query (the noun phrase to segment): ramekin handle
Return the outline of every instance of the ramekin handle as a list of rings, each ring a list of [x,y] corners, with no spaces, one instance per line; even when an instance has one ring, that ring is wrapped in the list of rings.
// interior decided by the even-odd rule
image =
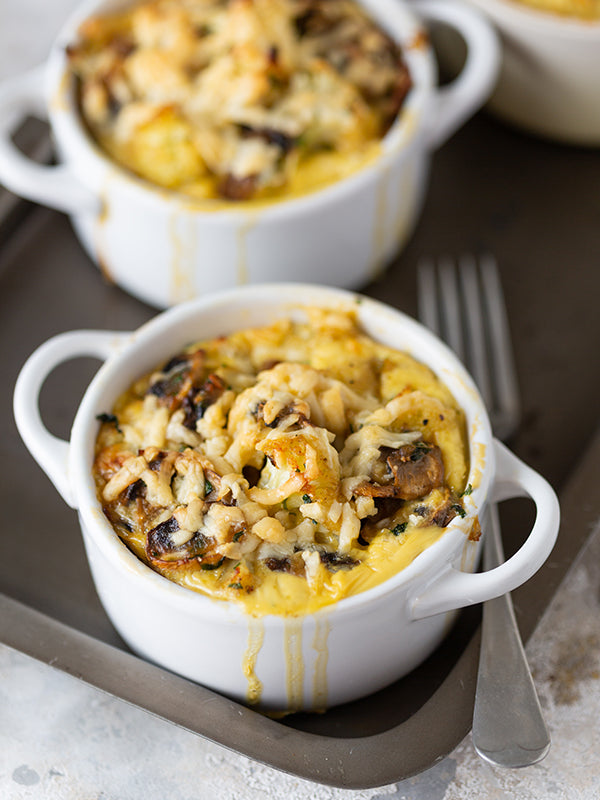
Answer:
[[[68,165],[51,166],[39,164],[23,154],[13,142],[11,136],[27,115],[32,115],[42,119],[47,116],[43,93],[44,79],[44,67],[39,67],[31,71],[7,80],[0,85],[0,182],[12,192],[25,198],[68,213],[99,212],[100,200],[77,177]]]
[[[496,477],[490,502],[495,502],[514,497],[529,496],[536,504],[536,518],[529,536],[517,552],[503,564],[489,571],[473,574],[461,571],[451,566],[419,595],[412,600],[411,609],[413,619],[419,619],[450,610],[467,606],[503,595],[525,582],[542,566],[553,548],[557,536],[560,518],[560,510],[557,497],[549,483],[536,472],[527,466],[501,443],[494,439],[494,445],[497,467]]]
[[[468,56],[461,72],[451,83],[436,90],[433,105],[426,123],[426,136],[430,147],[434,149],[443,144],[489,97],[495,85],[499,72],[501,57],[499,39],[492,26],[478,13],[469,7],[447,0],[415,0],[414,7],[426,20],[446,23],[457,30],[465,40]]]
[[[46,473],[67,504],[75,508],[75,502],[69,478],[69,443],[51,434],[42,421],[39,408],[39,396],[45,380],[59,364],[77,357],[90,356],[105,360],[117,352],[130,335],[126,333],[82,330],[60,334],[50,339],[33,352],[20,371],[14,391],[13,408],[18,431],[31,454]]]

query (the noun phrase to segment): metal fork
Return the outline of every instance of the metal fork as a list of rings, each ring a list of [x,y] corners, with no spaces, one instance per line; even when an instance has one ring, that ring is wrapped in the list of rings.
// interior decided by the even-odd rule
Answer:
[[[419,315],[422,322],[449,344],[465,364],[477,384],[487,408],[495,436],[505,440],[516,430],[520,416],[520,405],[507,317],[499,274],[494,258],[488,254],[478,260],[471,256],[462,256],[456,265],[451,258],[441,258],[436,266],[432,260],[421,260],[418,270]],[[550,748],[550,740],[520,636],[511,600],[509,594],[484,603],[482,623],[481,645],[472,734],[474,748],[483,759],[495,765],[514,768],[531,765],[544,758]],[[484,539],[484,569],[490,569],[504,562],[497,506],[490,505]]]

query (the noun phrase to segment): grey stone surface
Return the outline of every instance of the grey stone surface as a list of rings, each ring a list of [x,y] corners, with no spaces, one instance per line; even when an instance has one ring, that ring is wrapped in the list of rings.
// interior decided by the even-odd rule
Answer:
[[[181,730],[6,647],[0,647],[0,796],[5,800],[100,800],[216,800],[290,800],[491,800],[495,798],[526,800],[596,800],[600,795],[600,526],[574,565],[526,648],[552,739],[551,753],[539,765],[515,771],[490,768],[476,756],[468,736],[453,754],[420,775],[392,786],[360,791],[331,788],[283,774]]]

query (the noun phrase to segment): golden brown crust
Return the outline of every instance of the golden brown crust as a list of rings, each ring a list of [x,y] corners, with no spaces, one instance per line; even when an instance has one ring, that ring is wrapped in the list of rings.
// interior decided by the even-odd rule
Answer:
[[[85,122],[100,145],[122,165],[155,184],[201,198],[219,197],[234,201],[281,195],[293,190],[302,173],[314,172],[313,181],[334,179],[372,156],[372,146],[383,136],[397,116],[412,83],[398,45],[351,0],[148,0],[122,13],[89,19],[81,26],[79,41],[67,49],[72,68],[79,80],[81,109]]]
[[[364,561],[372,541],[382,533],[392,537],[433,526],[444,528],[455,515],[464,513],[460,498],[467,477],[467,463],[463,416],[449,392],[428,369],[406,355],[373,342],[358,329],[351,314],[307,309],[307,322],[280,321],[269,327],[244,331],[189,347],[156,372],[136,382],[104,419],[98,437],[94,472],[100,503],[119,535],[140,558],[171,579],[228,599],[253,591],[272,574],[286,574],[312,582],[320,569],[329,573],[350,572]]]

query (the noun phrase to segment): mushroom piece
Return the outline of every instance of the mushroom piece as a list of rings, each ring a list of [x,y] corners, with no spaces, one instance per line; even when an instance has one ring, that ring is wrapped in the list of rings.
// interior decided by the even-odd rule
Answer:
[[[170,518],[156,526],[148,532],[147,537],[146,552],[149,559],[167,562],[185,562],[202,555],[208,549],[209,541],[201,532],[193,533],[187,541],[180,543],[172,536],[181,530],[175,517]]]
[[[427,494],[435,488],[443,485],[444,477],[444,468],[441,451],[439,447],[422,442],[417,442],[384,452],[388,473],[391,479],[388,483],[381,484],[370,481],[363,482],[354,490],[356,494],[378,498],[394,498],[404,500],[414,500]]]
[[[325,565],[329,571],[336,572],[341,569],[350,569],[359,564],[360,562],[352,558],[351,556],[329,551],[321,551],[319,555],[321,563]]]
[[[300,576],[304,574],[304,563],[300,553],[294,553],[293,555],[280,558],[270,556],[264,560],[265,565],[270,571],[288,573],[293,575]]]
[[[444,483],[444,467],[440,448],[436,446],[430,446],[423,443],[416,443],[403,446],[391,452],[386,460],[387,464],[393,475],[393,485],[398,491],[403,500],[412,500],[423,496]]]
[[[290,152],[296,146],[296,141],[293,137],[282,131],[267,126],[259,127],[255,127],[245,124],[240,124],[238,127],[243,138],[260,138],[268,144],[276,145],[284,155]]]
[[[211,373],[207,378],[199,389],[192,387],[182,400],[181,407],[185,413],[184,421],[183,422],[184,426],[192,430],[196,430],[196,422],[203,417],[208,407],[212,405],[219,399],[226,389],[225,383],[219,375]]]
[[[289,403],[278,411],[275,417],[267,422],[264,416],[265,401],[261,401],[257,406],[253,413],[257,421],[262,421],[267,427],[274,428],[278,427],[282,422],[292,415],[296,417],[293,426],[285,425],[290,430],[295,430],[313,425],[309,419],[310,409],[307,403],[301,401],[297,401]]]
[[[258,186],[258,175],[254,174],[238,177],[231,173],[227,173],[222,179],[218,187],[218,195],[224,198],[235,201],[242,201],[251,198]]]
[[[156,396],[161,403],[173,411],[180,407],[184,399],[193,387],[200,387],[204,374],[205,353],[201,348],[189,354],[178,354],[169,361],[148,388],[147,393]]]

